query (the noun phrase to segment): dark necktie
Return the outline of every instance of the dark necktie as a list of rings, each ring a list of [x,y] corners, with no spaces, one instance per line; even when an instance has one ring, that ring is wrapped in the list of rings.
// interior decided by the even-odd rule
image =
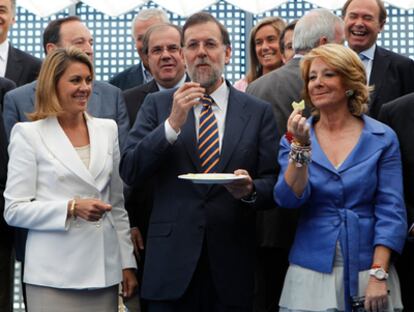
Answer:
[[[199,122],[198,149],[201,166],[201,172],[206,173],[212,173],[217,172],[217,167],[219,160],[219,137],[217,121],[212,110],[212,105],[214,105],[214,101],[209,95],[204,95],[200,100],[202,107]]]

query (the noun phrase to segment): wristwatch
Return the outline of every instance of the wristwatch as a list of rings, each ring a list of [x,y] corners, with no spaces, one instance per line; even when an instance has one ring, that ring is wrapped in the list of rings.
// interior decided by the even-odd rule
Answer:
[[[377,279],[382,281],[387,279],[389,275],[382,267],[377,267],[375,268],[371,268],[369,272],[369,274]]]

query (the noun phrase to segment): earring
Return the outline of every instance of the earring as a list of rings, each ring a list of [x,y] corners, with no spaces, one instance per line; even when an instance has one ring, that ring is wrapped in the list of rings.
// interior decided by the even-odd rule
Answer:
[[[345,91],[345,95],[348,97],[352,97],[354,94],[354,90],[350,89]]]

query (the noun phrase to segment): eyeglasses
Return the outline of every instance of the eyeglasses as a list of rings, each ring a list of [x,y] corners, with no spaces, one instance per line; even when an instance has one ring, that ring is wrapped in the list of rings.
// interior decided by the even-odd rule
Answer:
[[[156,46],[150,49],[149,54],[156,56],[160,56],[161,55],[166,51],[171,54],[173,54],[179,52],[181,48],[177,45],[169,45],[167,46]]]

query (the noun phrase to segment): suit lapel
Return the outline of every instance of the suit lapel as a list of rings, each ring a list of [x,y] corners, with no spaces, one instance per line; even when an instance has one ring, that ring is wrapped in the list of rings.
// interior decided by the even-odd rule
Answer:
[[[359,163],[363,162],[378,150],[383,148],[382,140],[382,136],[377,136],[385,133],[384,127],[380,124],[372,121],[369,117],[363,116],[364,126],[360,137],[356,145],[340,167],[338,172],[343,172]]]
[[[377,46],[375,52],[374,57],[371,74],[369,81],[369,85],[374,85],[374,90],[371,94],[370,102],[371,104],[370,110],[372,111],[372,105],[375,105],[376,99],[378,95],[378,90],[380,90],[382,86],[384,80],[387,76],[386,73],[390,64],[390,60],[387,54],[383,53],[380,47]]]
[[[101,103],[101,101],[105,101],[107,99],[101,99],[100,96],[100,88],[98,84],[94,80],[93,84],[93,88],[92,93],[89,99],[87,109],[88,113],[92,116],[101,116],[101,108],[105,106],[105,103]]]
[[[225,122],[225,127],[221,151],[220,160],[218,166],[218,172],[224,172],[225,169],[235,149],[238,145],[243,132],[247,125],[250,117],[250,112],[246,110],[246,106],[245,99],[236,92],[234,88],[230,87],[230,91],[228,104]]]
[[[8,58],[8,59],[6,67],[5,77],[13,81],[19,81],[20,76],[23,71],[22,69],[22,65],[11,44],[9,45]]]
[[[60,126],[56,117],[50,117],[45,119],[40,130],[42,139],[46,147],[50,152],[52,157],[59,161],[62,165],[81,179],[95,188],[95,182],[90,173],[81,160],[73,146],[61,127]]]
[[[92,176],[96,181],[99,175],[105,167],[109,155],[113,150],[109,148],[109,143],[108,138],[104,129],[99,129],[92,117],[86,115],[87,125],[89,134],[90,142],[90,158],[89,171]]]

